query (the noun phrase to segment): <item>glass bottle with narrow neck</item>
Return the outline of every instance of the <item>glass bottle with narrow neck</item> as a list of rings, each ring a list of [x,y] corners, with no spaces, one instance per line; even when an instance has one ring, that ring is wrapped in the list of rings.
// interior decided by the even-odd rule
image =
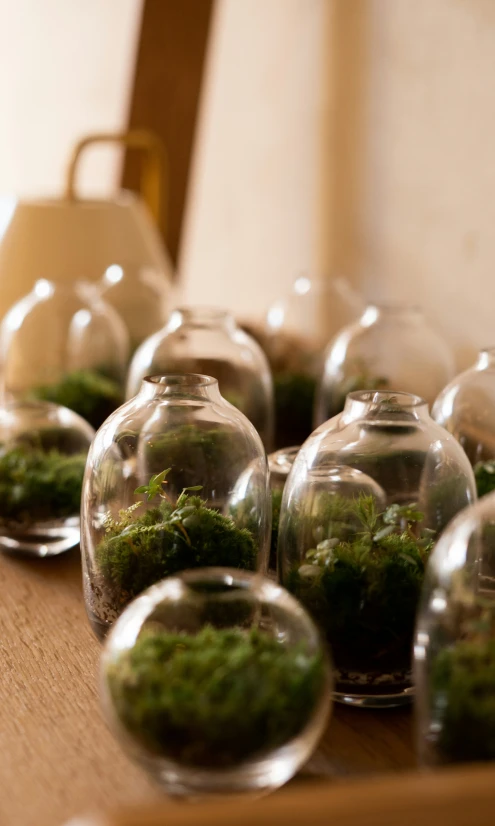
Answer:
[[[138,390],[141,382],[145,376],[160,373],[176,372],[187,373],[205,373],[214,377],[218,380],[222,396],[246,415],[258,431],[266,448],[270,448],[273,435],[273,392],[270,370],[266,357],[257,343],[249,336],[238,328],[232,316],[224,310],[207,307],[187,307],[174,310],[164,328],[146,340],[137,350],[131,363],[127,385],[127,397],[131,398]]]

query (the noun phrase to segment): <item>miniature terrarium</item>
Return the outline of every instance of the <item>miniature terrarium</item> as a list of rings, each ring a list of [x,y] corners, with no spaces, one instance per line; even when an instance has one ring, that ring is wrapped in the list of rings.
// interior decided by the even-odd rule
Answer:
[[[420,396],[430,405],[454,374],[454,361],[448,346],[437,332],[428,326],[421,312],[417,309],[400,306],[378,306],[372,305],[367,307],[360,320],[344,328],[328,345],[324,358],[315,413],[315,424],[319,425],[342,411],[348,393],[363,390],[405,391]]]
[[[166,323],[169,313],[170,306],[171,284],[165,272],[149,267],[136,266],[131,264],[122,265],[115,263],[106,268],[100,283],[100,293],[104,300],[114,308],[124,322],[129,333],[131,353],[134,353],[138,346],[153,333],[161,329]]]
[[[134,396],[145,376],[170,372],[207,374],[217,378],[222,396],[230,403],[243,412],[256,428],[267,450],[271,449],[273,434],[273,391],[270,369],[265,355],[256,341],[238,327],[232,317],[226,311],[205,307],[191,307],[175,309],[164,328],[150,337],[138,348],[131,362],[127,385],[127,398]]]
[[[59,554],[77,545],[80,537],[79,520],[82,485],[87,454],[94,432],[89,424],[70,410],[49,403],[35,402],[11,402],[0,408],[0,550],[44,557]]]
[[[254,570],[266,568],[269,548],[270,514],[267,461],[260,438],[246,417],[221,397],[216,379],[204,375],[172,375],[144,379],[140,392],[111,416],[97,434],[89,455],[83,494],[81,547],[83,555],[85,599],[89,618],[96,634],[101,638],[129,601],[146,588],[165,577],[186,569],[215,566]]]
[[[287,478],[300,447],[296,446],[281,449],[273,453],[268,456],[268,465],[270,477],[270,483],[272,507],[271,542],[270,546],[269,565],[270,570],[277,571],[277,552],[280,512],[283,492]]]
[[[463,447],[475,471],[478,496],[483,496],[495,489],[495,348],[481,350],[474,366],[459,375],[443,389],[432,408],[432,415],[435,420],[453,434]]]
[[[295,444],[301,444],[312,433],[315,398],[318,380],[322,367],[322,353],[329,339],[339,331],[342,326],[351,322],[362,312],[362,300],[342,277],[326,282],[313,281],[302,275],[295,282],[289,295],[273,304],[268,311],[264,328],[257,335],[268,356],[273,375],[275,402],[275,448],[281,448]]]
[[[310,756],[326,726],[331,703],[331,677],[329,664],[316,627],[301,605],[279,586],[257,575],[222,568],[190,571],[157,584],[133,602],[119,618],[106,642],[102,659],[102,704],[108,723],[125,748],[171,795],[192,797],[221,794],[259,794],[269,792],[289,780]]]
[[[96,428],[123,402],[123,388],[128,350],[128,336],[125,326],[113,308],[103,302],[94,286],[82,283],[71,286],[39,280],[31,293],[13,306],[3,319],[0,329],[0,343],[4,366],[5,387],[7,394],[17,399],[48,401],[71,409]]]
[[[362,392],[349,394],[343,413],[318,428],[299,451],[285,486],[281,509],[278,551],[281,583],[301,600],[317,622],[330,645],[336,669],[336,698],[351,705],[388,706],[409,702],[412,692],[411,656],[416,609],[426,564],[437,536],[453,516],[476,497],[473,471],[459,443],[429,417],[426,402],[407,393]]]
[[[422,762],[431,765],[495,760],[495,495],[485,498],[458,516],[440,539],[430,560],[419,613],[414,649],[419,756]]]

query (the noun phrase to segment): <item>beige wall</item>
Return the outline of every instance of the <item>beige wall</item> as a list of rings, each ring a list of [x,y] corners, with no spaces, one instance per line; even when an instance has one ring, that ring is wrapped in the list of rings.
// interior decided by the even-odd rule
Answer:
[[[181,263],[187,297],[197,300],[214,300],[250,315],[287,286],[298,271],[322,272],[332,265],[345,273],[371,297],[388,300],[398,298],[420,303],[453,343],[462,365],[480,345],[495,344],[493,321],[495,304],[495,0],[218,0],[191,198]]]

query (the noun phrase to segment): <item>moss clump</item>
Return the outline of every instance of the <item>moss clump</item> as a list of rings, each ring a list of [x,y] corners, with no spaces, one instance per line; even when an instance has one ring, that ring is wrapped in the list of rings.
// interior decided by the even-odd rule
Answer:
[[[23,445],[4,449],[0,454],[0,519],[5,522],[34,523],[59,519],[78,515],[80,510],[81,491],[86,459],[86,453],[66,455],[53,448],[47,451]]]
[[[276,426],[275,448],[280,448],[303,443],[313,430],[313,410],[317,383],[315,377],[309,373],[285,371],[281,372],[275,372],[273,377],[274,385],[275,416]]]
[[[185,764],[210,769],[227,768],[284,745],[302,731],[314,711],[324,684],[324,666],[320,656],[309,654],[304,645],[285,646],[261,630],[219,630],[207,625],[195,636],[182,633],[170,633],[158,628],[145,630],[131,649],[122,654],[107,672],[108,687],[118,716],[125,727],[148,749]]]
[[[117,382],[96,370],[82,369],[73,371],[65,375],[57,384],[36,387],[29,395],[34,398],[55,403],[71,409],[89,422],[94,428],[98,428],[113,411],[123,403],[123,397],[122,390]]]
[[[277,570],[277,557],[278,535],[281,505],[283,493],[283,489],[274,489],[271,491],[272,511],[272,521],[271,538],[269,562],[269,567],[273,570]]]
[[[392,505],[383,513],[377,513],[374,497],[361,495],[358,499],[347,500],[337,496],[330,497],[333,511],[330,522],[326,524],[327,536],[316,547],[307,551],[302,564],[293,567],[288,576],[288,587],[308,608],[324,632],[331,646],[341,681],[353,680],[352,675],[364,675],[368,683],[383,681],[383,675],[390,675],[391,683],[409,673],[416,610],[427,560],[433,545],[430,535],[419,537],[413,528],[424,517],[412,505],[404,506]]]
[[[222,566],[255,571],[257,563],[257,549],[252,533],[244,528],[238,528],[231,519],[208,507],[201,498],[185,490],[173,505],[166,497],[155,507],[150,508],[136,519],[133,514],[140,502],[121,512],[119,521],[108,520],[105,536],[95,549],[95,562],[105,581],[115,591],[115,600],[122,605],[159,580],[183,570],[208,566]],[[146,492],[151,499],[157,494],[168,470],[152,478],[149,486],[137,489],[137,493]]]
[[[495,759],[495,639],[481,641],[460,641],[452,647],[442,650],[435,659],[432,666],[431,683],[432,703],[441,719],[441,728],[438,736],[437,745],[440,757],[449,762],[469,762]]]
[[[474,468],[474,473],[476,482],[478,498],[484,496],[495,490],[495,460],[489,460],[491,461],[477,463]]]

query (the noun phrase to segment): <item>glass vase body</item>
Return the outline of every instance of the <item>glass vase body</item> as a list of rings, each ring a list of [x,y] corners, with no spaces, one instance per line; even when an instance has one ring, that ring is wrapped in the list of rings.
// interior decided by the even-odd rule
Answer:
[[[129,334],[131,355],[139,345],[152,334],[161,329],[165,324],[169,315],[171,296],[171,284],[165,272],[148,267],[139,267],[128,264],[124,265],[114,264],[106,269],[99,285],[101,295],[106,303],[112,305],[126,325]]]
[[[140,763],[170,795],[187,797],[268,793],[289,780],[310,756],[326,726],[331,704],[331,672],[320,637],[308,614],[286,591],[264,578],[235,570],[224,568],[193,571],[160,582],[130,604],[115,625],[105,643],[101,671],[101,689],[103,708],[108,724],[129,754]]]
[[[429,765],[491,761],[495,760],[495,720],[494,697],[495,675],[495,494],[490,494],[458,515],[441,537],[429,562],[419,611],[415,640],[416,719],[420,762]]]
[[[455,513],[476,499],[473,471],[460,445],[430,418],[425,401],[409,394],[360,391],[348,395],[344,412],[318,428],[300,449],[285,486],[281,510],[278,549],[281,582],[303,602],[319,624],[330,645],[336,668],[336,698],[349,704],[375,706],[397,705],[410,700],[412,694],[411,657],[415,616],[425,565],[435,539]]]
[[[272,453],[268,457],[268,462],[272,507],[271,538],[269,560],[269,567],[271,571],[277,571],[278,566],[277,561],[277,552],[280,511],[284,487],[295,458],[300,448],[299,446],[295,446],[281,449]]]
[[[347,393],[354,391],[381,389],[407,392],[420,396],[431,406],[440,391],[454,374],[454,364],[452,355],[447,345],[435,330],[429,327],[420,311],[416,309],[398,306],[378,306],[372,305],[367,307],[359,320],[341,330],[328,345],[324,358],[324,365],[321,375],[315,412],[315,427],[343,410]]]
[[[267,565],[270,525],[270,507],[266,455],[258,434],[244,415],[221,397],[216,379],[198,375],[169,375],[145,379],[138,394],[113,414],[99,431],[90,451],[83,490],[81,543],[85,600],[89,619],[97,635],[101,637],[130,600],[156,581],[184,569],[226,564],[230,567],[265,570]],[[159,473],[163,480],[151,491],[136,491]]]
[[[95,432],[88,423],[69,409],[45,402],[14,402],[0,407],[0,549],[8,552],[43,557],[57,555],[78,545],[80,537],[80,511],[81,493],[86,457]]]
[[[127,384],[127,397],[131,398],[137,391],[143,378],[149,375],[171,372],[190,373],[204,373],[217,378],[222,396],[246,415],[256,428],[266,448],[270,449],[273,436],[273,391],[269,365],[261,348],[252,338],[238,327],[232,317],[226,312],[209,308],[183,308],[173,311],[164,329],[150,337],[138,348],[131,362]]]
[[[324,282],[313,280],[303,276],[296,280],[290,293],[273,304],[268,310],[264,327],[260,332],[260,340],[269,360],[273,375],[275,403],[275,448],[281,448],[301,443],[312,433],[315,397],[318,379],[322,369],[322,358],[324,349],[329,340],[344,326],[359,317],[363,308],[362,299],[342,277]]]
[[[495,349],[486,349],[481,351],[474,366],[459,375],[443,389],[433,405],[432,412],[433,418],[450,432],[461,444],[475,470],[479,496],[491,492],[495,486]]]
[[[128,335],[124,324],[116,312],[100,298],[94,285],[78,283],[72,286],[41,280],[35,284],[32,292],[13,306],[3,319],[0,329],[0,345],[4,369],[4,382],[7,395],[18,399],[33,398],[52,402],[72,409],[96,428],[123,402],[125,373],[128,354]]]

